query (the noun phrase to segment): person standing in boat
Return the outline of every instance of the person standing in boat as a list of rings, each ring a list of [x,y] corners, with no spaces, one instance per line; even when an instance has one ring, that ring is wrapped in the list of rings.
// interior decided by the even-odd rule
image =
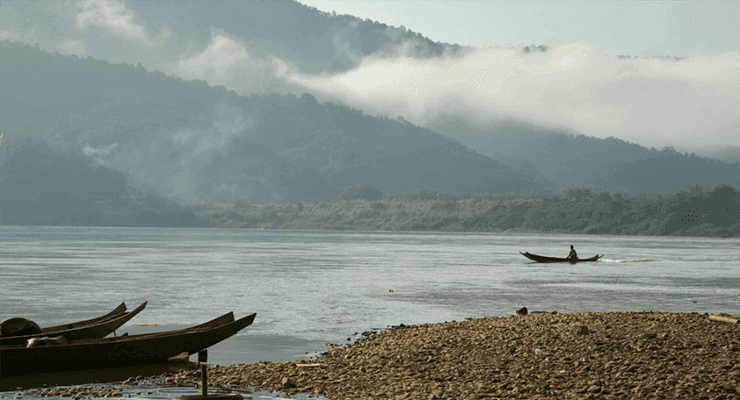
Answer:
[[[577,254],[575,250],[573,245],[570,245],[570,252],[567,258],[568,259],[573,263],[574,262],[577,260]]]

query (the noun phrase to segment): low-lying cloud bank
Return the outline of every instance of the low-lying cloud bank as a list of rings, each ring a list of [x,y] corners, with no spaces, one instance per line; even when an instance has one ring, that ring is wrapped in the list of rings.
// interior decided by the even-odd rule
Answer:
[[[600,51],[598,47],[583,41],[549,47],[544,50],[518,47],[486,47],[469,49],[466,54],[425,60],[403,57],[391,59],[367,58],[356,68],[346,73],[330,76],[291,75],[286,77],[289,82],[326,99],[335,99],[370,113],[394,117],[399,115],[419,125],[427,125],[444,114],[453,114],[478,124],[488,124],[507,117],[552,127],[570,128],[587,135],[602,137],[613,136],[649,147],[679,146],[684,147],[702,147],[740,144],[740,52],[730,52],[713,56],[695,55],[687,58],[645,57],[622,57]]]
[[[624,57],[603,51],[585,41],[548,47],[479,47],[427,59],[410,56],[407,46],[399,46],[394,55],[366,57],[355,68],[340,74],[306,74],[289,62],[274,57],[260,58],[253,56],[244,43],[227,35],[214,34],[208,48],[174,63],[168,72],[189,79],[202,79],[214,85],[223,85],[240,93],[309,92],[321,99],[339,101],[368,113],[393,118],[400,116],[418,125],[427,126],[445,115],[456,115],[476,124],[485,125],[506,119],[521,120],[543,126],[563,129],[603,138],[612,136],[648,147],[706,148],[740,144],[740,51],[708,56],[697,54],[686,58],[664,57]]]

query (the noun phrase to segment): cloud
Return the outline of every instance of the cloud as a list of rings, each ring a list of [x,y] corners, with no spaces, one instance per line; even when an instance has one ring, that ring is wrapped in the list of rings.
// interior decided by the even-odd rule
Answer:
[[[113,0],[81,0],[76,3],[76,7],[78,11],[73,28],[77,30],[86,30],[93,26],[100,28],[105,32],[120,38],[124,40],[134,42],[151,48],[160,46],[164,41],[171,36],[171,32],[166,28],[162,28],[156,39],[151,38],[143,26],[135,23],[135,12],[129,9],[121,2]]]
[[[5,40],[10,41],[20,41],[21,37],[19,33],[13,31],[7,30],[0,30],[0,40],[5,41]]]
[[[101,146],[97,148],[93,148],[88,143],[83,149],[83,153],[88,156],[96,160],[102,164],[104,163],[103,159],[110,154],[112,150],[118,147],[118,143],[114,143],[107,146]]]
[[[369,113],[395,118],[398,114],[419,125],[427,125],[443,114],[454,114],[480,124],[492,123],[504,118],[512,118],[550,127],[573,129],[587,135],[602,137],[613,136],[649,147],[682,146],[740,145],[740,52],[730,52],[709,56],[699,54],[685,58],[651,57],[622,57],[601,50],[596,46],[583,41],[526,51],[521,47],[479,47],[454,55],[423,59],[400,56],[393,58],[366,58],[356,68],[341,74],[316,76],[291,73],[289,82],[324,98],[334,99]]]
[[[277,91],[284,91],[284,78],[289,68],[287,63],[274,57],[269,57],[265,59],[255,58],[248,53],[245,45],[241,42],[222,34],[213,34],[210,44],[201,52],[185,57],[168,68],[168,72],[186,79],[206,80],[210,85],[221,85],[242,93],[267,93]]]
[[[76,55],[82,57],[89,55],[88,49],[84,42],[79,40],[75,40],[70,38],[68,38],[56,45],[56,48],[63,52],[70,54]]]

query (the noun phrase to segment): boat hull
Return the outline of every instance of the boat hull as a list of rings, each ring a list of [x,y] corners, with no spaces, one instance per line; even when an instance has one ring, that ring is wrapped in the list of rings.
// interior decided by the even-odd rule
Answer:
[[[210,322],[183,330],[99,339],[76,340],[70,341],[66,344],[39,347],[11,346],[0,346],[0,376],[31,374],[35,373],[144,365],[165,362],[170,358],[185,352],[193,354],[212,346],[232,336],[253,322],[256,314],[252,314],[233,322],[233,314],[229,313]]]
[[[538,263],[569,263],[590,262],[594,262],[599,260],[604,255],[597,255],[590,258],[573,260],[566,258],[562,258],[542,256],[532,254],[527,252],[523,253],[519,252],[524,256]]]

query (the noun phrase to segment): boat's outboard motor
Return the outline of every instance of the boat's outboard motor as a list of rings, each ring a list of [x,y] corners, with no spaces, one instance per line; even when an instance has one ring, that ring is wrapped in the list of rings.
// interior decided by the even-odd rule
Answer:
[[[0,322],[0,337],[21,336],[42,333],[41,328],[33,321],[22,318],[11,318]]]

